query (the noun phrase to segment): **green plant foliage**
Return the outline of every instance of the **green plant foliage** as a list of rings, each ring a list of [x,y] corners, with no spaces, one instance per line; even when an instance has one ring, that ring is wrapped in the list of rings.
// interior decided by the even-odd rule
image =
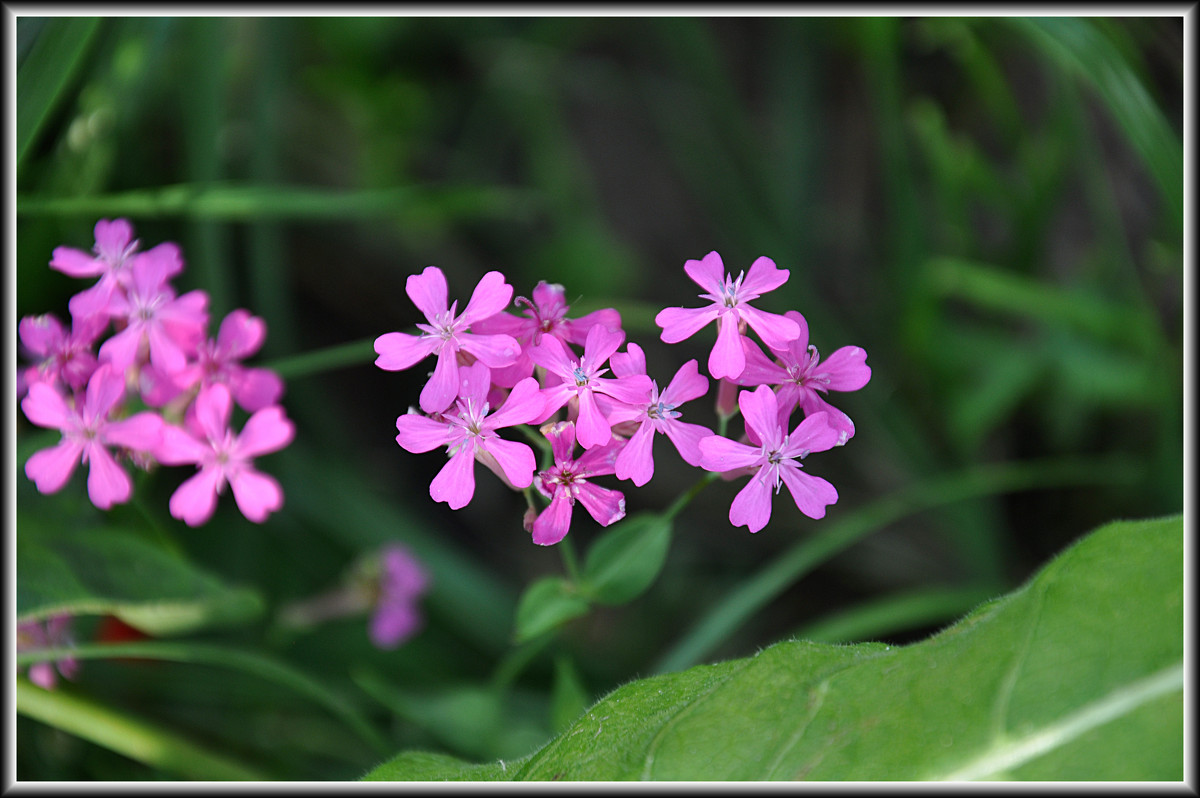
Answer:
[[[53,528],[38,523],[37,517],[18,514],[17,565],[22,577],[17,586],[17,620],[38,619],[61,613],[75,615],[111,614],[152,636],[176,635],[205,627],[245,622],[262,614],[263,600],[251,589],[230,587],[200,568],[140,535],[112,526],[72,528]]]
[[[588,599],[582,595],[574,584],[562,577],[544,577],[531,584],[521,598],[516,613],[514,643],[526,642],[555,629],[568,621],[586,614],[590,606]]]
[[[1183,518],[1107,524],[1065,551],[1016,592],[982,605],[953,626],[923,642],[903,647],[874,643],[840,646],[796,640],[776,644],[750,657],[632,682],[612,692],[549,744],[519,762],[482,767],[406,753],[370,772],[368,779],[439,778],[725,780],[963,780],[967,779],[1180,780],[1183,772]]]
[[[654,582],[662,568],[671,542],[672,522],[669,517],[649,513],[626,519],[602,537],[589,549],[582,576],[585,592],[599,604],[623,604],[639,596]]]

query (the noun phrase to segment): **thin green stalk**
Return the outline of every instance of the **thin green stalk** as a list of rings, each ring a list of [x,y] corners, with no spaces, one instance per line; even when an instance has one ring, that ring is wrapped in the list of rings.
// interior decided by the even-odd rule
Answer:
[[[575,551],[574,545],[568,536],[559,542],[558,547],[562,554],[564,564],[569,580],[574,584],[578,585],[580,582],[580,572],[577,555]]]
[[[343,699],[306,675],[292,668],[253,653],[207,644],[152,641],[120,644],[84,645],[68,648],[44,649],[18,652],[16,656],[18,668],[38,662],[70,658],[80,659],[124,657],[207,664],[234,668],[289,687],[319,703],[341,719],[379,752],[384,753],[389,749],[380,734]]]
[[[993,464],[934,478],[900,490],[846,515],[828,526],[817,536],[799,541],[769,565],[743,582],[716,605],[655,663],[651,670],[655,673],[679,671],[698,663],[746,623],[749,618],[784,592],[803,576],[871,533],[918,512],[976,497],[1037,488],[1054,488],[1075,484],[1109,484],[1127,482],[1136,478],[1136,469],[1123,461],[1069,460]]]
[[[178,774],[188,779],[205,780],[259,781],[271,778],[234,760],[212,752],[173,732],[70,692],[66,689],[48,690],[35,686],[24,677],[18,677],[16,683],[16,708],[19,713],[131,758],[167,774]]]
[[[341,368],[361,365],[373,362],[377,356],[373,346],[374,339],[364,339],[359,341],[327,347],[267,362],[264,367],[276,372],[280,377],[286,380],[311,376]]]
[[[673,520],[676,515],[684,508],[708,485],[721,476],[715,472],[707,472],[704,476],[699,479],[694,485],[683,493],[663,512],[662,517],[668,520]]]

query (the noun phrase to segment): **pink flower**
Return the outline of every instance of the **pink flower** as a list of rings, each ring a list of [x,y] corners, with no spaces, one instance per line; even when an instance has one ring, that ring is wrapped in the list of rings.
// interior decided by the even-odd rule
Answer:
[[[691,466],[699,466],[701,457],[699,441],[714,434],[711,430],[702,426],[681,421],[678,406],[706,394],[709,380],[699,374],[697,361],[693,359],[686,362],[677,372],[666,389],[660,393],[656,382],[652,382],[652,389],[647,399],[641,403],[614,408],[607,417],[614,425],[627,420],[640,424],[616,459],[615,474],[620,479],[630,479],[639,488],[650,480],[654,473],[653,443],[656,432],[666,434],[685,461]],[[609,359],[615,375],[645,374],[645,356],[640,346],[630,342],[625,353],[616,353]]]
[[[726,472],[746,468],[756,469],[746,486],[736,496],[731,506],[729,517],[734,527],[746,525],[751,533],[761,530],[769,521],[771,513],[771,494],[779,491],[781,484],[786,484],[800,511],[814,520],[825,516],[825,507],[836,502],[838,497],[836,489],[824,479],[803,472],[799,461],[813,451],[825,451],[836,445],[840,433],[829,424],[828,413],[819,412],[805,418],[789,435],[780,423],[775,395],[769,386],[761,385],[753,392],[743,391],[739,397],[739,405],[747,427],[752,428],[761,444],[750,446],[715,435],[700,441],[701,466],[709,471]]]
[[[456,316],[457,301],[447,309],[447,285],[443,272],[430,265],[419,275],[409,275],[405,290],[429,323],[416,325],[423,332],[419,336],[398,332],[387,333],[376,338],[374,348],[378,355],[375,364],[382,369],[394,371],[407,369],[431,354],[437,353],[437,361],[431,378],[421,391],[419,405],[427,414],[443,411],[454,402],[459,385],[457,355],[461,349],[493,369],[509,365],[517,359],[520,349],[516,340],[508,335],[481,335],[467,332],[473,323],[497,314],[508,304],[513,289],[499,272],[490,271],[479,281],[463,314]]]
[[[163,425],[160,417],[150,412],[142,412],[121,420],[109,421],[109,416],[125,394],[124,374],[107,364],[102,364],[88,382],[85,398],[80,409],[77,402],[70,404],[48,383],[36,383],[29,386],[29,393],[20,405],[26,416],[37,426],[60,429],[64,435],[57,446],[36,452],[26,463],[25,472],[43,494],[55,493],[65,485],[79,462],[89,462],[88,493],[91,500],[98,508],[105,509],[128,500],[132,491],[132,481],[105,447],[112,446],[141,451],[152,451],[159,443]]]
[[[688,276],[707,292],[700,297],[711,300],[711,306],[699,308],[667,308],[659,312],[655,321],[663,330],[660,338],[667,343],[677,343],[690,337],[714,320],[718,322],[718,337],[708,361],[709,373],[715,378],[733,378],[740,375],[745,365],[740,336],[742,324],[748,324],[771,348],[783,348],[800,334],[795,322],[778,315],[753,308],[748,303],[783,284],[789,277],[789,271],[777,268],[771,259],[761,256],[753,262],[748,273],[740,273],[736,279],[725,273],[721,257],[714,250],[699,261],[689,259],[684,266]]]
[[[111,220],[100,220],[94,225],[95,243],[92,255],[66,246],[57,247],[52,254],[51,267],[73,277],[82,278],[99,276],[100,280],[90,288],[71,298],[69,307],[73,315],[86,316],[105,312],[114,293],[120,293],[130,285],[130,264],[138,248],[139,242],[133,239],[133,229],[125,219]],[[149,251],[166,266],[166,279],[173,277],[182,271],[183,264],[177,245],[166,242]]]
[[[378,597],[369,630],[370,637],[374,645],[382,649],[394,649],[417,632],[423,623],[417,608],[417,600],[428,590],[429,582],[426,572],[406,548],[392,544],[383,549],[381,560],[382,572],[380,576]]]
[[[53,384],[61,380],[64,385],[75,391],[82,390],[97,367],[97,360],[92,348],[96,340],[108,324],[107,316],[73,317],[71,332],[67,331],[54,315],[24,317],[19,324],[19,336],[24,346],[41,360],[38,364],[25,371],[26,383],[45,382]]]
[[[807,416],[823,411],[829,414],[829,422],[840,434],[836,445],[841,445],[854,435],[854,424],[846,414],[829,404],[821,395],[831,390],[845,392],[857,390],[865,386],[871,377],[871,368],[865,364],[867,353],[860,346],[839,347],[823,364],[816,346],[809,344],[809,332],[807,322],[799,312],[789,310],[785,315],[800,325],[801,335],[782,349],[773,351],[779,362],[771,361],[754,343],[743,337],[747,365],[736,383],[747,386],[780,385],[777,393],[780,425],[786,427],[792,412],[799,405]]]
[[[283,381],[274,373],[266,369],[243,367],[239,361],[254,354],[262,347],[266,334],[266,326],[263,320],[242,309],[229,313],[222,322],[216,340],[204,340],[198,347],[197,360],[189,364],[176,375],[176,384],[182,391],[198,385],[205,386],[219,382],[227,384],[236,403],[250,413],[278,403],[284,389]]]
[[[529,528],[534,543],[541,545],[552,545],[562,540],[568,532],[575,502],[579,501],[597,523],[607,527],[625,516],[625,500],[621,492],[591,484],[590,478],[614,473],[616,458],[624,443],[616,440],[610,445],[589,449],[576,460],[573,456],[575,441],[575,425],[571,422],[557,422],[544,433],[551,443],[555,465],[538,474],[534,483],[539,491],[550,499],[550,503],[533,521]]]
[[[645,374],[635,374],[615,379],[601,377],[609,370],[601,367],[624,341],[624,332],[607,330],[603,325],[597,324],[588,329],[583,355],[577,357],[554,336],[545,336],[539,345],[529,350],[531,359],[561,380],[557,385],[549,385],[543,390],[546,400],[544,420],[572,399],[578,399],[577,435],[580,444],[586,449],[611,441],[611,425],[597,404],[595,394],[605,394],[620,402],[635,404],[645,402],[654,384]]]
[[[530,487],[536,462],[529,445],[502,439],[497,434],[498,429],[519,424],[531,423],[543,415],[545,402],[535,378],[524,379],[514,387],[503,405],[490,415],[487,395],[491,382],[489,368],[481,361],[461,369],[462,385],[457,391],[456,408],[431,418],[410,412],[397,418],[397,443],[407,451],[420,454],[445,445],[450,459],[430,484],[430,495],[435,501],[442,502],[457,510],[469,503],[474,493],[474,463],[477,458],[516,489]]]
[[[127,326],[100,346],[99,359],[111,361],[118,370],[125,370],[141,360],[143,342],[148,344],[149,360],[158,371],[172,375],[182,370],[204,336],[208,321],[207,296],[202,290],[195,290],[177,298],[167,281],[172,263],[156,249],[133,257],[130,281],[127,291],[113,293],[106,308],[114,317],[126,321]]]
[[[197,464],[199,471],[180,485],[169,501],[170,514],[191,526],[202,525],[213,515],[218,497],[227,483],[231,486],[237,505],[246,518],[259,524],[283,505],[283,492],[277,480],[253,468],[253,458],[287,447],[294,436],[294,426],[278,405],[258,410],[247,420],[240,435],[235,435],[229,427],[232,399],[227,385],[217,383],[201,389],[193,403],[190,430],[164,424],[162,442],[155,452],[157,459],[166,465]]]
[[[45,623],[38,621],[19,622],[17,630],[17,652],[24,651],[71,647],[74,643],[69,630],[72,619],[70,615],[56,615],[46,619]],[[55,667],[64,678],[74,679],[79,669],[78,661],[72,657],[65,657],[56,661],[44,661],[30,665],[28,674],[30,681],[46,690],[54,689],[57,682]]]
[[[514,304],[526,306],[521,317],[502,312],[473,325],[477,332],[509,335],[516,339],[522,348],[521,354],[513,364],[493,371],[492,378],[495,384],[505,387],[510,387],[533,373],[534,365],[528,354],[528,347],[538,345],[544,335],[551,335],[565,344],[583,345],[588,331],[594,324],[601,324],[610,330],[617,331],[621,330],[621,317],[615,309],[600,309],[576,319],[565,318],[569,308],[564,299],[565,291],[562,285],[540,281],[532,292],[533,300],[518,296]]]

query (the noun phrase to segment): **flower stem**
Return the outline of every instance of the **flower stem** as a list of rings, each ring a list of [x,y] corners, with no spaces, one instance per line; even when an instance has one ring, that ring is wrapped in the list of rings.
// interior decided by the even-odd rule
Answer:
[[[580,580],[580,573],[578,564],[578,560],[573,542],[567,537],[560,541],[559,548],[562,553],[565,568],[569,578],[572,583],[578,584]]]
[[[695,484],[679,496],[668,509],[664,511],[662,515],[664,519],[672,519],[696,497],[705,487],[719,477],[719,473],[715,472],[707,472],[704,476],[699,479]]]
[[[376,355],[373,345],[374,339],[364,339],[359,341],[323,348],[271,361],[263,366],[274,372],[284,379],[293,379],[313,375],[340,368],[374,362]]]

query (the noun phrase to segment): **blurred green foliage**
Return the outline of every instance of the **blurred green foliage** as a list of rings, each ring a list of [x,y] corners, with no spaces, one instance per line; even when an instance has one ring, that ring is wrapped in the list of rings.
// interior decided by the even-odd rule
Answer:
[[[1182,20],[1178,18],[286,18],[17,18],[16,314],[58,313],[82,285],[46,267],[54,246],[90,247],[97,218],[129,217],[143,243],[179,242],[188,266],[177,285],[208,290],[215,320],[239,306],[265,318],[270,334],[259,362],[291,369],[284,404],[298,426],[297,443],[261,463],[283,483],[288,503],[267,525],[253,526],[224,502],[208,527],[186,530],[166,515],[170,479],[139,485],[141,511],[114,509],[112,522],[132,527],[155,515],[198,570],[259,591],[269,610],[257,622],[187,635],[179,645],[231,645],[304,673],[382,731],[389,751],[419,746],[479,760],[524,754],[562,728],[585,703],[679,651],[683,628],[723,629],[704,657],[741,656],[827,617],[872,638],[904,643],[1012,586],[1079,535],[1109,519],[1165,515],[1182,510]],[[558,551],[536,548],[521,527],[521,499],[482,481],[473,504],[455,514],[427,496],[436,458],[411,457],[394,446],[394,420],[418,395],[420,375],[376,370],[369,340],[417,321],[403,281],[431,263],[446,271],[452,296],[464,296],[487,269],[501,269],[521,296],[541,279],[564,284],[576,312],[616,306],[659,380],[708,348],[709,338],[669,347],[658,341],[653,312],[693,301],[682,263],[716,248],[735,271],[766,254],[792,275],[766,306],[803,312],[822,353],[853,343],[868,350],[872,383],[834,403],[855,418],[857,437],[809,466],[838,486],[841,499],[822,523],[782,512],[756,537],[725,524],[732,488],[717,481],[678,516],[660,579],[628,606],[595,609],[554,635],[513,644],[518,595],[534,580],[563,573]],[[384,758],[322,704],[263,673],[147,656],[147,662],[89,658],[64,695],[133,715],[271,779],[355,778]],[[291,637],[273,632],[273,609],[329,587],[356,557],[390,539],[405,542],[434,573],[424,632],[394,653],[375,650],[354,618]],[[18,717],[18,779],[154,779],[179,777],[27,717]],[[625,491],[631,512],[664,509],[700,475],[669,454],[648,486]],[[43,497],[20,475],[16,495],[22,514],[89,513],[78,474],[60,497]],[[994,464],[1046,479],[997,478],[944,500],[903,498]],[[822,527],[861,508],[864,527],[842,543],[819,544]],[[717,619],[731,597],[754,595],[751,616],[724,626]],[[914,590],[938,596],[937,610],[912,629]],[[570,538],[583,545],[599,536],[592,522],[578,518]],[[869,604],[869,625],[843,613]],[[21,440],[38,432],[18,415]],[[716,423],[704,408],[689,420]]]

